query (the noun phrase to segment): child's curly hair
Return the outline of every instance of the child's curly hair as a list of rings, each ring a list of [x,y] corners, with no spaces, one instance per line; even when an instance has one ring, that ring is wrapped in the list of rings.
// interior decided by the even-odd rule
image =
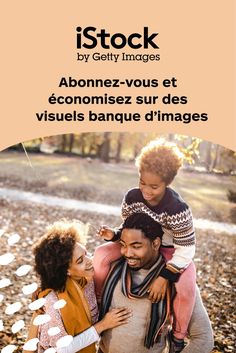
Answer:
[[[73,252],[76,242],[85,244],[86,240],[86,232],[82,229],[84,225],[80,222],[76,221],[71,221],[71,222],[63,220],[55,223],[48,227],[46,233],[37,241],[33,247],[33,253],[35,257],[35,272],[39,275],[41,283],[41,289],[43,290],[49,288],[59,291],[64,291],[66,282],[68,269],[72,260]]]
[[[143,147],[140,153],[136,159],[136,165],[140,171],[145,171],[153,173],[158,174],[167,186],[172,182],[183,162],[183,155],[180,151],[178,147],[174,143],[166,142],[162,140],[153,140]]]

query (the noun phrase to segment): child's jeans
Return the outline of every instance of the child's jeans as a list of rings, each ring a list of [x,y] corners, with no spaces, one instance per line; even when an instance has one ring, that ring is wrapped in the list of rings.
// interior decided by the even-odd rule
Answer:
[[[173,331],[175,337],[181,339],[185,337],[187,333],[189,321],[190,321],[195,301],[196,281],[196,272],[194,263],[192,261],[181,275],[179,279],[175,284],[176,291],[176,295],[173,302],[173,310],[174,314]],[[100,303],[101,299],[103,286],[109,271],[111,263],[121,257],[120,248],[120,244],[118,243],[109,242],[100,246],[95,250],[93,262],[94,262],[94,275],[96,292],[98,303]],[[167,261],[171,259],[175,250],[174,248],[161,247],[160,251]]]

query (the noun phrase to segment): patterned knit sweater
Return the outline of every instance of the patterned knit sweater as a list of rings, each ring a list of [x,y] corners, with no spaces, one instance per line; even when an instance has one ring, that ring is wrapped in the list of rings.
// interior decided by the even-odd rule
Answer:
[[[133,213],[146,213],[162,226],[163,231],[162,246],[171,246],[175,248],[174,254],[167,267],[174,273],[178,273],[178,270],[185,269],[189,264],[193,258],[195,251],[195,235],[193,225],[192,213],[189,207],[180,196],[179,194],[169,187],[167,187],[164,195],[158,205],[152,206],[144,199],[139,188],[135,188],[128,191],[123,200],[122,205],[122,218],[124,220]],[[117,236],[119,237],[120,233],[118,231]],[[167,275],[166,278],[171,279]],[[122,229],[122,224],[120,229]]]

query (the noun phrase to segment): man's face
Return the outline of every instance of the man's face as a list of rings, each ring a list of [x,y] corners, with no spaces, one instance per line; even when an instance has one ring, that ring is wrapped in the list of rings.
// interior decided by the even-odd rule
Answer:
[[[136,229],[132,229],[124,228],[122,232],[120,240],[121,248],[121,253],[125,258],[130,268],[137,270],[141,268],[148,269],[154,264],[159,254],[160,240],[161,239],[157,238],[153,241],[146,237],[141,230]]]

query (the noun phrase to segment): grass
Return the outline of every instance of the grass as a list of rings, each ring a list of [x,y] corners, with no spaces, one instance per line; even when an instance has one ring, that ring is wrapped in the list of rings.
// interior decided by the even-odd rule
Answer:
[[[1,186],[7,185],[11,187],[11,180],[17,180],[17,187],[24,189],[24,183],[27,182],[34,192],[34,186],[38,183],[47,184],[47,193],[51,193],[56,194],[58,189],[63,189],[64,193],[68,190],[79,190],[83,189],[90,199],[90,201],[95,201],[93,196],[98,195],[95,200],[100,202],[118,204],[120,203],[125,192],[138,184],[138,176],[137,171],[133,163],[107,164],[103,163],[98,160],[84,159],[75,156],[71,157],[56,155],[34,154],[28,154],[33,167],[31,168],[27,159],[23,153],[15,152],[0,152],[0,177],[2,181]],[[191,207],[195,218],[205,218],[213,220],[236,223],[236,204],[230,203],[227,198],[227,192],[228,188],[235,189],[235,179],[229,176],[215,175],[197,173],[181,170],[172,185],[181,195]],[[40,191],[37,187],[37,192]],[[76,194],[77,197],[81,196]]]

